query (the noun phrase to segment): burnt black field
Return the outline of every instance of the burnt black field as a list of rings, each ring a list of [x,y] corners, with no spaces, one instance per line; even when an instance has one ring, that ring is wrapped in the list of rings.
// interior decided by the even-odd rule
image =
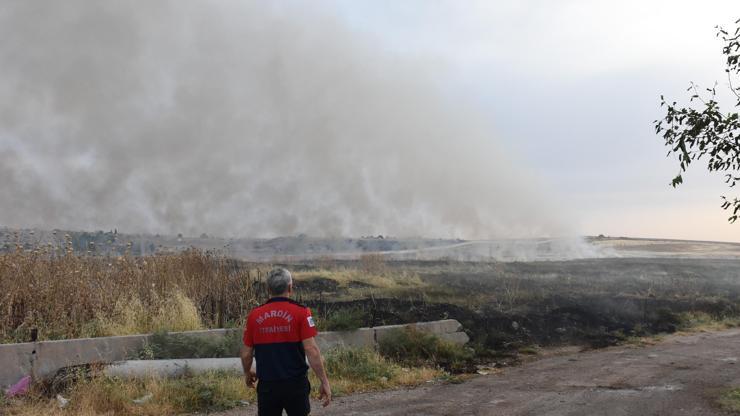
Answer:
[[[326,319],[345,313],[352,313],[362,326],[371,326],[450,318],[460,320],[477,348],[498,352],[516,350],[528,346],[580,345],[587,348],[598,348],[616,344],[633,338],[673,332],[701,324],[730,321],[740,316],[740,260],[691,258],[609,258],[561,261],[517,262],[393,261],[385,264],[385,273],[412,271],[420,276],[424,286],[405,288],[388,293],[368,290],[368,296],[357,296],[362,285],[342,286],[316,272],[315,276],[297,283],[299,296]],[[306,271],[318,269],[315,263],[288,265]],[[341,263],[335,267],[353,268],[361,266],[352,261]]]

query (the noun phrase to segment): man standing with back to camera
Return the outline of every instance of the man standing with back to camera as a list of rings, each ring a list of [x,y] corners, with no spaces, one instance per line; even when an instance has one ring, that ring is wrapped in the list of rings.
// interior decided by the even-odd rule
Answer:
[[[320,398],[325,408],[331,401],[331,390],[320,351],[315,339],[317,331],[310,309],[290,299],[292,292],[292,278],[290,272],[283,268],[275,268],[268,274],[267,283],[271,298],[263,305],[252,310],[248,316],[244,333],[241,357],[247,386],[252,388],[257,380],[258,416],[282,415],[283,408],[289,416],[307,416],[310,412],[310,404],[309,400],[310,386],[307,374],[306,358],[321,383],[320,390]],[[256,361],[256,375],[251,369],[253,356]]]

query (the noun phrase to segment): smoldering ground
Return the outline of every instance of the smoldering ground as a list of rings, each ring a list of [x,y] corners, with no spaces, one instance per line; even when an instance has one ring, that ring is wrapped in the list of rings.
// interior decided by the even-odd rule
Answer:
[[[372,38],[355,32],[328,11],[316,10],[316,3],[158,1],[154,2],[10,1],[0,7],[0,224],[18,227],[117,228],[139,232],[264,236],[304,233],[320,236],[379,234],[488,238],[563,235],[571,228],[550,196],[498,142],[486,110],[454,100],[446,93],[444,61],[391,55]]]

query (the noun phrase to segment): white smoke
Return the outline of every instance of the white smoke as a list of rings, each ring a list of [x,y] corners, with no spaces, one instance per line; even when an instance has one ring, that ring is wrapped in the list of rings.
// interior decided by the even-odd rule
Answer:
[[[444,70],[385,52],[373,40],[353,32],[328,12],[311,11],[317,3],[234,2],[158,1],[137,2],[8,0],[0,6],[0,225],[75,229],[116,228],[131,231],[256,237],[303,233],[320,236],[383,234],[486,238],[564,235],[570,230],[547,195],[515,160],[498,146],[489,121],[469,107],[445,98],[441,88]]]

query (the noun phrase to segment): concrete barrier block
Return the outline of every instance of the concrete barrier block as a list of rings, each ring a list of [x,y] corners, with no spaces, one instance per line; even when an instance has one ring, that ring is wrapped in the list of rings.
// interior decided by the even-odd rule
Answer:
[[[184,375],[186,368],[184,360],[130,360],[112,364],[105,368],[104,373],[106,376],[124,379],[155,377],[178,377]]]
[[[422,322],[409,325],[418,328],[416,329],[427,331],[436,334],[452,333],[460,331],[463,328],[459,321],[452,319],[445,320],[436,321],[428,322]]]
[[[95,363],[111,363],[124,360],[130,357],[143,347],[151,334],[38,342],[36,343],[10,344],[0,345],[0,385],[5,386],[11,385],[29,373],[38,379],[53,376],[60,368]],[[372,328],[363,328],[353,331],[331,332],[322,332],[317,337],[318,345],[324,350],[340,347],[356,348],[373,347],[375,343],[391,330],[405,327],[410,325],[395,325]],[[459,343],[467,342],[467,335],[461,332],[461,324],[455,320],[440,321],[409,324],[420,330],[427,331]],[[216,338],[242,332],[242,328],[233,328],[173,333],[188,336],[206,338]]]
[[[457,332],[462,329],[462,325],[457,320],[451,319],[437,321],[413,323],[409,324],[392,325],[377,327],[374,329],[381,331],[391,330],[400,328],[411,327],[424,331],[436,334],[451,333]]]
[[[187,374],[198,374],[215,371],[233,372],[241,374],[243,371],[240,358],[205,358],[200,359],[158,360],[132,360],[115,363],[105,368],[104,374],[110,377],[115,377],[125,379],[129,379],[151,377],[178,377]]]
[[[420,331],[428,332],[439,336],[445,334],[449,334],[457,332],[462,329],[462,325],[457,320],[445,320],[441,321],[427,322],[404,325],[395,325],[379,327],[375,327],[377,342],[389,333],[395,330],[407,327],[412,327]]]
[[[6,344],[0,345],[0,386],[6,388],[20,380],[24,376],[32,374],[32,363],[35,356],[35,345],[32,343],[23,343],[19,344]]]
[[[362,328],[352,331],[332,331],[319,333],[316,339],[321,350],[328,350],[341,347],[352,348],[363,348],[372,347],[375,342],[375,334],[374,329],[368,328]]]
[[[454,332],[456,333],[443,334],[439,334],[438,337],[446,341],[451,342],[455,344],[462,345],[466,344],[469,340],[469,336],[464,332]]]
[[[174,332],[170,332],[170,334],[175,335],[184,335],[188,337],[203,339],[216,339],[225,337],[231,335],[237,331],[240,335],[243,330],[238,328],[223,328],[221,329],[200,330],[194,331]]]
[[[36,352],[33,367],[34,377],[41,378],[52,376],[61,368],[94,363],[109,363],[126,359],[143,347],[148,335],[123,336],[39,342],[35,344]]]
[[[242,363],[240,358],[211,358],[207,359],[187,359],[185,363],[187,370],[196,373],[200,373],[212,371],[235,372],[241,374],[243,373]]]

